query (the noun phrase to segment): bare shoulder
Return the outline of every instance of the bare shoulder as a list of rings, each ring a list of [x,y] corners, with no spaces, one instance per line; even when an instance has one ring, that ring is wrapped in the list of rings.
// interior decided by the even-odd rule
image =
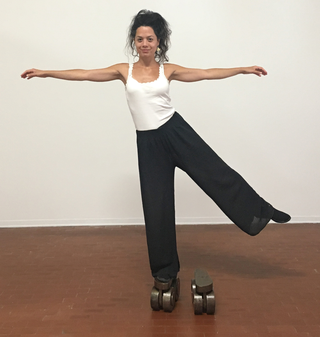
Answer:
[[[115,64],[107,68],[111,71],[112,71],[116,72],[119,76],[119,80],[120,78],[123,83],[126,83],[128,74],[129,64],[127,63],[117,63],[119,64]]]
[[[173,78],[174,73],[182,67],[176,64],[169,63],[165,63],[164,66],[164,71],[165,75],[170,82]]]
[[[203,69],[192,68],[180,66],[181,65],[172,64],[168,64],[167,75],[169,77],[167,77],[170,81],[175,80],[185,82],[193,82],[200,81],[206,79],[208,79],[208,74],[207,70]]]
[[[124,69],[128,70],[129,64],[130,63],[117,63],[119,64],[115,64],[112,66],[110,67],[114,67],[120,70],[124,70]]]
[[[119,72],[119,73],[123,74],[127,72],[129,68],[129,64],[127,63],[117,63],[119,64],[115,64],[109,67],[110,70],[114,70]]]

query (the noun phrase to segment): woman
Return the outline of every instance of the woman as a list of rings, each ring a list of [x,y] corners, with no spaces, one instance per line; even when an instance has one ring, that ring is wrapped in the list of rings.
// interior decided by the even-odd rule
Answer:
[[[291,220],[289,215],[277,210],[259,196],[246,182],[242,177],[223,162],[216,154],[195,132],[171,106],[169,94],[169,84],[172,80],[187,82],[214,79],[222,79],[240,74],[267,75],[266,69],[258,66],[222,69],[191,69],[168,63],[167,53],[169,46],[171,32],[167,23],[158,13],[142,10],[133,19],[130,26],[127,44],[134,56],[138,56],[138,61],[133,64],[121,63],[104,69],[84,70],[47,71],[32,69],[25,71],[21,76],[28,79],[35,77],[49,77],[67,80],[75,80],[104,81],[121,80],[125,86],[128,104],[136,127],[140,178],[142,198],[146,228],[147,240],[151,271],[158,289],[165,289],[162,284],[171,284],[176,279],[179,268],[179,262],[176,245],[174,203],[174,168],[178,167],[185,171],[217,204],[226,215],[241,229],[249,235],[257,235],[271,219],[282,224]]]

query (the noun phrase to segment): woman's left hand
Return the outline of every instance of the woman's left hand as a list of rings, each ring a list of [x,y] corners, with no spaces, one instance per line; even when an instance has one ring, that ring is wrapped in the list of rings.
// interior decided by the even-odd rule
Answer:
[[[258,66],[253,66],[249,67],[244,67],[243,70],[243,74],[254,74],[260,77],[262,76],[260,75],[267,75],[267,71],[262,67]]]

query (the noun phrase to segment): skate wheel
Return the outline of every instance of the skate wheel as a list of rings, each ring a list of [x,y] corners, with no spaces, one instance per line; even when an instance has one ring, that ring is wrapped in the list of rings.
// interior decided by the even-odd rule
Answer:
[[[176,300],[175,297],[175,293],[173,288],[170,288],[168,291],[163,293],[162,298],[163,306],[163,310],[167,312],[172,312],[174,308]]]
[[[206,295],[206,313],[209,315],[213,315],[215,312],[215,298],[214,293],[213,291],[207,294]]]
[[[203,300],[202,296],[196,293],[193,295],[193,299],[194,313],[196,315],[201,315],[203,312]]]
[[[151,307],[153,310],[158,311],[160,310],[160,294],[159,290],[154,287],[153,286],[151,293],[150,301]]]

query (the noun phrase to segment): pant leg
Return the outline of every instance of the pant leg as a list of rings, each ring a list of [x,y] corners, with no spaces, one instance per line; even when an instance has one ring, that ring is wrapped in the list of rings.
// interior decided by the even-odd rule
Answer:
[[[172,135],[172,145],[175,149],[177,165],[189,175],[220,208],[237,226],[249,235],[257,235],[266,225],[270,220],[273,214],[273,207],[260,197],[246,181],[235,171],[226,164],[200,137],[183,119],[179,114],[179,119]]]
[[[137,135],[138,155],[140,182],[146,230],[147,241],[150,265],[153,277],[172,278],[176,277],[179,270],[179,262],[176,243],[175,220],[174,195],[174,174],[175,166],[169,151],[168,151],[162,130],[157,129],[148,131],[138,131]]]

